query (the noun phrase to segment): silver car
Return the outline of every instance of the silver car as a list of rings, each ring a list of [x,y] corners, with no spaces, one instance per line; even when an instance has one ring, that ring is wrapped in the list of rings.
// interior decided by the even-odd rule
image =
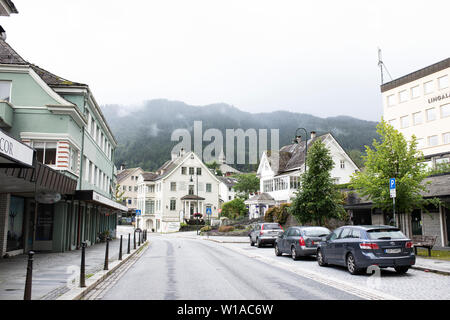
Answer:
[[[262,247],[263,245],[268,244],[274,245],[279,233],[283,232],[281,225],[277,223],[259,223],[249,232],[250,245],[253,246],[257,244],[258,248]]]

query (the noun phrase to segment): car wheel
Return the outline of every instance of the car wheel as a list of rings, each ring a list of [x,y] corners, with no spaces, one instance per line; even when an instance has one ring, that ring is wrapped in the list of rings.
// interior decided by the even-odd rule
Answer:
[[[318,250],[317,255],[317,259],[319,266],[326,266],[328,265],[325,261],[323,254],[321,250]]]
[[[359,274],[359,270],[356,266],[355,258],[354,257],[352,253],[349,253],[347,256],[346,262],[348,271],[353,275]]]
[[[260,248],[262,247],[262,244],[259,238],[257,238],[257,247]]]
[[[409,266],[398,266],[400,267],[395,267],[395,271],[400,274],[404,274],[409,270]]]
[[[250,245],[253,246],[256,244],[253,242],[251,237],[249,237],[250,241]]]
[[[282,253],[279,249],[278,245],[276,243],[275,246],[275,255],[277,256],[281,256],[282,254]]]
[[[291,251],[291,256],[293,260],[298,260],[298,256],[294,246],[292,246]]]

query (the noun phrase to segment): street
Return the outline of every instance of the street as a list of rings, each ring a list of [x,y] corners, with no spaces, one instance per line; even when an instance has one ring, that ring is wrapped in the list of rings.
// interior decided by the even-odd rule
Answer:
[[[334,267],[320,268],[314,258],[307,258],[294,262],[289,256],[275,257],[272,247],[260,248],[252,247],[247,243],[219,243],[187,236],[182,233],[164,235],[149,234],[150,246],[135,262],[107,283],[95,294],[88,295],[86,299],[144,300],[148,299],[181,300],[227,300],[231,299],[242,300],[265,300],[292,299],[297,300],[320,299],[342,299],[346,300],[367,299],[450,299],[450,277],[411,269],[406,275],[397,275],[394,271],[382,270],[380,275],[351,276],[344,268]]]

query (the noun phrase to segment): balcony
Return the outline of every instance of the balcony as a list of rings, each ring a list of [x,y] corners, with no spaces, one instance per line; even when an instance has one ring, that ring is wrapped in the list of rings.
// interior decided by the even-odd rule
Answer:
[[[6,128],[8,129],[12,127],[13,121],[13,116],[14,114],[13,107],[9,102],[5,101],[0,101],[0,128]]]

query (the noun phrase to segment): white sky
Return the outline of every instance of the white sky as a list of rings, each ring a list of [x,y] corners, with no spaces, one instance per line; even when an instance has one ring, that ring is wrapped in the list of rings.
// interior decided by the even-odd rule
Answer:
[[[450,43],[448,37],[450,0],[392,1],[342,1],[190,0],[88,0],[13,0],[20,14],[0,18],[0,23],[7,32],[8,41],[25,59],[67,79],[89,84],[99,104],[138,104],[144,100],[163,98],[199,105],[221,102],[231,104],[242,110],[253,112],[284,110],[307,113],[322,117],[344,115],[370,120],[379,120],[381,116],[380,72],[377,63],[377,48],[382,47],[384,61],[391,75],[396,78],[449,57]]]

